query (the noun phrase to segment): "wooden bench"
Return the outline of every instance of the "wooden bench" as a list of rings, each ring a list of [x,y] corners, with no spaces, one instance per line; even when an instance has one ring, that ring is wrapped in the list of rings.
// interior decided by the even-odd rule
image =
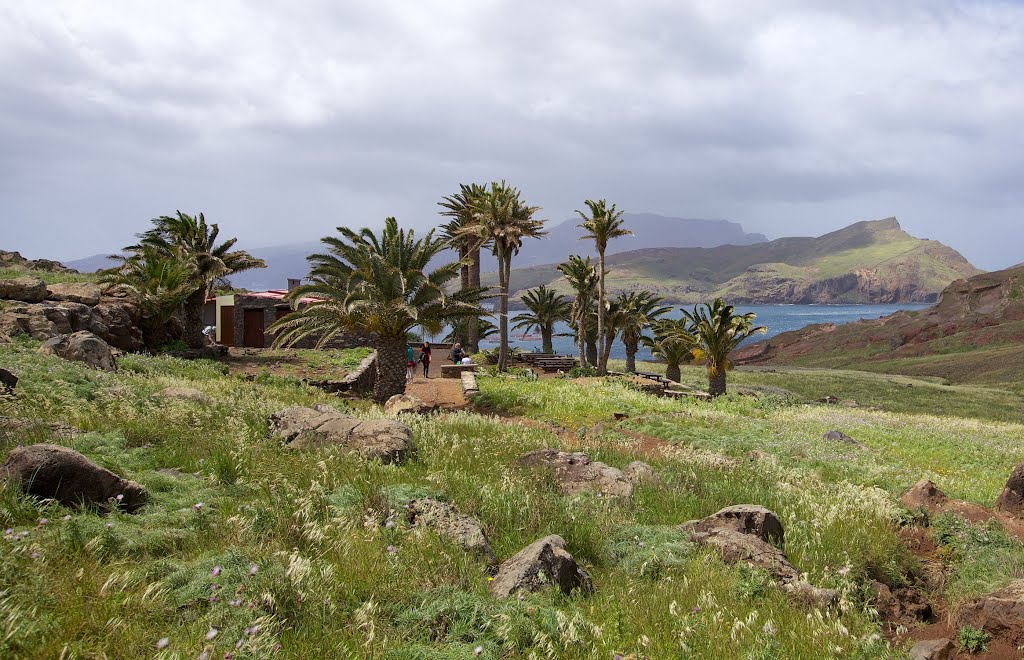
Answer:
[[[467,372],[474,372],[478,371],[478,365],[474,364],[441,364],[441,374],[442,378],[447,378],[456,379],[461,378],[462,373]]]
[[[546,357],[535,360],[532,364],[542,369],[546,372],[563,371],[569,370],[577,366],[578,362],[577,358],[566,356],[561,356],[557,357]]]

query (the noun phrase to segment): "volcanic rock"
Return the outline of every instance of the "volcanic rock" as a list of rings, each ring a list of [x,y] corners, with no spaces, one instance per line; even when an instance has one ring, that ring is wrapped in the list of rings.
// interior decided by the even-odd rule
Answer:
[[[45,300],[48,294],[46,284],[41,280],[34,277],[25,276],[19,278],[4,280],[0,280],[0,299],[20,301],[30,303],[36,303]]]
[[[381,461],[385,463],[400,463],[415,450],[411,429],[403,423],[392,420],[364,420],[345,415],[326,406],[312,408],[293,406],[272,414],[268,422],[270,434],[283,440],[291,449],[313,449],[326,446],[342,446],[356,451],[362,458]]]
[[[499,598],[506,598],[517,592],[524,591],[533,592],[547,585],[553,585],[566,594],[576,591],[589,592],[592,588],[591,579],[566,549],[565,541],[559,535],[551,535],[534,542],[501,564],[497,574],[489,586],[491,594]]]
[[[946,495],[931,481],[927,479],[922,479],[901,496],[900,500],[904,507],[912,511],[922,510],[933,513],[941,508],[947,501]]]
[[[15,374],[3,368],[0,368],[0,394],[6,393],[8,394],[13,393],[19,379]]]
[[[110,346],[104,341],[90,332],[81,331],[68,335],[61,335],[48,339],[39,349],[40,353],[58,356],[66,360],[82,362],[91,367],[108,371],[116,371],[116,366]]]
[[[640,461],[633,461],[624,467],[622,471],[625,476],[635,485],[642,484],[652,484],[658,481],[657,475],[653,468],[647,463]]]
[[[101,297],[101,290],[99,286],[91,283],[60,283],[48,285],[48,298],[52,300],[59,301],[71,302],[93,306],[99,304]]]
[[[996,508],[1006,512],[1016,517],[1024,517],[1024,462],[1014,468],[1014,469],[1009,477],[1005,487],[996,500]]]
[[[633,485],[621,470],[593,460],[586,453],[569,453],[550,448],[546,448],[529,452],[520,456],[517,460],[519,464],[531,467],[543,467],[549,469],[562,495],[573,495],[586,491],[612,496],[629,497],[632,493]]]
[[[1024,579],[1017,579],[1001,590],[969,601],[961,606],[957,613],[956,628],[970,626],[977,629],[983,629],[991,635],[1005,640],[1015,647],[1024,643]]]
[[[384,406],[384,413],[391,415],[398,415],[404,413],[418,414],[430,412],[433,408],[427,405],[424,401],[412,395],[404,394],[396,394],[389,398]]]
[[[467,550],[482,555],[492,567],[498,563],[490,547],[487,536],[482,525],[472,517],[459,513],[451,504],[430,498],[421,498],[409,502],[406,506],[407,517],[410,524],[431,529]]]
[[[942,639],[919,641],[910,649],[908,660],[948,660],[953,657],[953,653],[955,649],[953,642],[947,638],[940,638]]]

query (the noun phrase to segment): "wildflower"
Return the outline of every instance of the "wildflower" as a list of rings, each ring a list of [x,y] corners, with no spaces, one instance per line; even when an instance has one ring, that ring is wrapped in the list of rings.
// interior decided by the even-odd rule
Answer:
[[[638,544],[640,548],[644,548],[646,547],[646,543],[642,541]]]
[[[698,606],[694,606],[691,611],[691,613],[695,614],[700,612],[700,607]]]
[[[474,656],[479,656],[481,655],[483,651],[483,646],[479,645],[474,648],[473,653]]]
[[[214,603],[218,601],[218,599],[216,595],[211,595],[209,598],[209,602]]]
[[[207,640],[211,640],[215,638],[218,634],[219,630],[211,627],[210,629],[205,636]]]
[[[219,565],[215,565],[211,571],[210,576],[212,577],[216,577],[220,574],[221,570],[221,566]]]
[[[762,628],[763,632],[768,635],[773,636],[778,633],[778,627],[774,625],[772,621],[767,621]]]
[[[158,650],[166,648],[169,644],[169,637],[163,637],[156,642],[156,647]]]
[[[229,601],[229,605],[233,606],[234,607],[240,606],[242,601],[241,599],[236,599]]]
[[[248,576],[254,576],[259,570],[259,566],[256,564],[252,564],[249,569],[248,574]]]
[[[106,522],[106,528],[110,529],[114,527],[114,525],[112,522],[108,522],[107,524]]]
[[[229,652],[225,652],[224,656],[222,657],[226,660],[232,660],[233,656],[233,653]]]
[[[12,528],[8,528],[5,530],[5,534],[8,535],[13,535],[14,533],[14,529]]]
[[[200,511],[200,509],[204,506],[204,502],[198,502],[192,506],[192,510],[196,512]]]
[[[197,660],[209,660],[210,656],[211,647],[206,647],[198,656]]]
[[[30,555],[32,559],[36,559],[40,556],[38,552],[34,552]]]
[[[275,653],[281,649],[281,644],[279,643],[275,643],[272,648],[272,652],[276,652]]]
[[[219,589],[220,587],[220,585],[212,584],[211,583],[210,588],[211,591],[215,591]]]
[[[46,518],[40,518],[38,522],[38,526],[44,526],[48,524],[49,520]]]
[[[259,626],[258,625],[254,625],[250,627],[245,629],[245,632],[251,636],[255,636],[259,630]]]
[[[397,548],[396,547],[392,545],[388,545],[386,548],[386,552],[393,554],[397,552]]]
[[[117,502],[121,502],[122,501],[124,497],[123,493],[119,493],[116,497]]]

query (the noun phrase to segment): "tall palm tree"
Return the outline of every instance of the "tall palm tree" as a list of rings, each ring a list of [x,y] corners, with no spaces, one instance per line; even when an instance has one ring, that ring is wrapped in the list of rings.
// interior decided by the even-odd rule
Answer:
[[[202,310],[208,296],[216,284],[232,274],[251,269],[267,267],[263,261],[242,250],[232,250],[238,239],[232,238],[218,244],[219,227],[216,223],[207,224],[204,215],[192,216],[177,211],[175,216],[162,216],[152,220],[153,228],[139,235],[139,243],[125,247],[120,270],[127,274],[136,267],[131,264],[157,255],[166,260],[175,260],[189,265],[190,291],[182,306],[185,341],[191,348],[200,348],[204,346]]]
[[[583,258],[578,255],[571,255],[567,261],[556,266],[576,293],[571,314],[576,330],[580,362],[581,366],[586,363],[585,344],[587,318],[592,313],[593,303],[598,281],[597,269],[592,263],[590,257]]]
[[[615,205],[608,206],[606,200],[585,200],[589,215],[579,210],[575,212],[584,220],[578,226],[587,232],[580,239],[593,239],[598,255],[598,272],[599,276],[598,291],[597,328],[599,345],[606,344],[605,329],[605,321],[607,313],[608,302],[605,281],[606,272],[605,263],[605,255],[608,243],[612,239],[632,234],[632,232],[624,228],[623,211],[617,210]],[[597,367],[599,376],[607,372],[607,356],[602,352]]]
[[[479,234],[464,230],[476,224],[475,209],[479,206],[481,198],[487,193],[487,185],[474,184],[460,184],[459,192],[443,198],[438,204],[443,208],[441,215],[451,217],[450,221],[442,225],[442,234],[458,252],[462,265],[460,275],[462,290],[481,288],[481,249],[485,242]],[[479,352],[479,344],[482,322],[478,319],[466,318],[462,332],[458,337],[468,352]]]
[[[307,259],[311,263],[310,282],[288,292],[286,298],[295,310],[274,323],[268,330],[276,334],[274,346],[289,346],[306,337],[318,337],[317,347],[321,347],[340,333],[349,332],[368,335],[377,353],[374,399],[380,403],[405,390],[406,335],[414,326],[423,326],[427,331],[438,332],[446,324],[460,318],[481,313],[473,291],[446,294],[445,285],[459,275],[459,262],[449,263],[428,271],[429,262],[448,245],[445,240],[434,237],[433,230],[417,240],[413,231],[400,229],[395,218],[389,216],[379,237],[368,227],[358,231],[338,226],[339,235],[320,239],[328,248],[327,253],[310,255]],[[308,304],[299,308],[304,299]]]
[[[137,295],[140,307],[140,327],[146,347],[153,351],[169,339],[166,330],[166,323],[179,311],[193,291],[192,268],[188,262],[169,257],[144,245],[131,259],[120,255],[112,258],[120,262],[120,266],[102,271],[99,279],[101,283],[124,286]]]
[[[647,291],[630,291],[621,293],[613,302],[618,311],[615,319],[617,328],[621,335],[626,353],[626,373],[635,373],[635,357],[644,334],[644,330],[660,317],[672,309],[661,305],[663,298]]]
[[[559,294],[543,285],[533,289],[527,290],[522,296],[522,301],[528,311],[515,316],[512,320],[514,324],[513,330],[523,329],[527,333],[535,326],[539,328],[542,336],[542,352],[547,353],[553,353],[553,330],[556,322],[570,319],[572,304],[564,295]]]
[[[498,327],[491,322],[486,316],[473,317],[472,316],[458,319],[451,323],[449,333],[441,340],[445,343],[452,343],[461,342],[466,333],[466,328],[469,322],[474,320],[478,322],[479,339],[482,340],[498,334]]]
[[[659,319],[651,324],[653,337],[644,336],[640,340],[649,347],[653,355],[662,359],[666,362],[666,378],[679,383],[681,376],[680,364],[693,360],[696,338],[691,334],[688,319]]]
[[[520,190],[502,181],[491,183],[486,193],[478,199],[474,211],[475,224],[460,229],[457,233],[476,237],[480,244],[490,243],[492,252],[497,259],[499,288],[499,323],[500,343],[498,371],[506,371],[509,361],[508,338],[509,325],[508,312],[509,283],[512,258],[519,252],[525,238],[540,238],[548,233],[543,228],[544,221],[533,217],[541,207],[526,205],[520,198]]]
[[[696,339],[696,358],[706,363],[709,382],[709,393],[713,396],[719,396],[726,393],[726,371],[732,367],[728,357],[730,352],[736,348],[748,337],[757,333],[763,334],[768,330],[763,326],[754,326],[755,313],[736,314],[734,307],[726,303],[719,297],[713,303],[696,305],[691,312],[683,310],[684,316],[691,325],[691,331]]]

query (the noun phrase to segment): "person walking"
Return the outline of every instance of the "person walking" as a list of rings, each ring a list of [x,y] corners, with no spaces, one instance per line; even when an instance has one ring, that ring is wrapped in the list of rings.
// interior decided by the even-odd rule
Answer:
[[[455,343],[451,350],[450,357],[453,364],[460,364],[465,354],[462,348],[460,343]]]
[[[431,358],[431,348],[429,342],[424,342],[421,346],[419,360],[423,366],[424,377],[429,379],[429,369]]]
[[[416,362],[415,362],[413,350],[411,345],[407,344],[406,349],[407,364],[406,379],[407,383],[412,382],[414,375]]]

